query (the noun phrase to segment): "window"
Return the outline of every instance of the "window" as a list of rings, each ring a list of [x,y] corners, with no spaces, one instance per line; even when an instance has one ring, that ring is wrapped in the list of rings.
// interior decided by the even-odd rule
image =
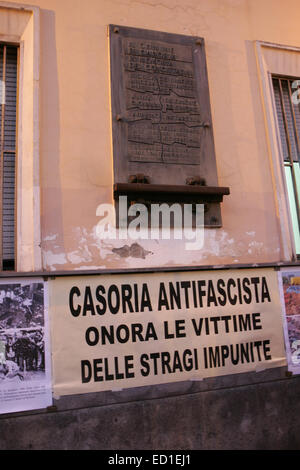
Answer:
[[[40,41],[39,8],[7,2],[0,5],[0,20],[1,24],[0,37],[0,114],[0,217],[0,271],[11,269],[21,272],[40,271],[42,267],[41,242],[40,168],[39,163],[40,138],[39,99]]]
[[[0,186],[1,190],[0,197],[1,215],[0,250],[1,270],[15,269],[15,189],[16,157],[16,125],[17,107],[18,57],[18,47],[9,45],[0,44],[0,97],[1,101],[0,110],[0,147],[1,151],[0,160]]]
[[[300,253],[300,235],[299,231],[300,223],[300,130],[300,105],[299,101],[296,97],[297,91],[296,87],[300,84],[300,80],[293,78],[272,75],[272,80],[275,102],[279,132],[282,151],[282,162],[286,183],[292,223],[296,252],[299,257]]]

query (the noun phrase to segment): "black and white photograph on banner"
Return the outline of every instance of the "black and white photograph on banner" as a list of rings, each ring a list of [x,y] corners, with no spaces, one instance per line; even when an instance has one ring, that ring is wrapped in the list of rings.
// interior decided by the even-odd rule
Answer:
[[[45,284],[41,281],[21,281],[15,280],[10,283],[0,283],[0,412],[3,413],[41,407],[45,398],[51,390],[49,361],[47,360],[48,348],[47,321],[45,303]]]

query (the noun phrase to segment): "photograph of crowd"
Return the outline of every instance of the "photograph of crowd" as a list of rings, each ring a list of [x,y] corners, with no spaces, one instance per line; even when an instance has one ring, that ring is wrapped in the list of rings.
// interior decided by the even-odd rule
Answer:
[[[15,380],[19,381],[40,380],[45,376],[45,352],[44,329],[44,289],[42,283],[37,282],[29,284],[0,284],[0,384],[9,381]]]

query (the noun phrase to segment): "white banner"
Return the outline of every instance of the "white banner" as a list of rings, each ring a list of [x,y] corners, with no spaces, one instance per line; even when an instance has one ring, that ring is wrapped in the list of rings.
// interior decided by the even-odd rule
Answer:
[[[79,276],[58,278],[49,281],[49,290],[52,337],[54,389],[55,395],[71,394],[140,386],[195,379],[258,370],[286,365],[286,361],[277,275],[272,269],[244,270],[113,275]]]

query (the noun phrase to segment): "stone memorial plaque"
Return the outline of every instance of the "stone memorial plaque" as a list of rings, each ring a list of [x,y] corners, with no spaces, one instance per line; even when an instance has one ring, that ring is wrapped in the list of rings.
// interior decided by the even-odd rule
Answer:
[[[148,173],[152,183],[167,184],[185,184],[186,178],[195,175],[211,180],[210,184],[216,184],[215,162],[212,133],[204,45],[203,39],[199,38],[110,25],[112,115],[113,119],[114,163],[116,182],[128,182],[128,177],[133,173]]]
[[[113,136],[114,184],[123,184],[132,182],[147,183],[154,185],[175,185],[184,188],[184,192],[189,181],[202,181],[207,186],[214,187],[218,186],[210,106],[204,43],[202,38],[110,25],[109,29],[110,43],[112,129]],[[218,222],[211,225],[220,225],[220,218],[217,214]],[[146,178],[133,180],[136,175]]]

